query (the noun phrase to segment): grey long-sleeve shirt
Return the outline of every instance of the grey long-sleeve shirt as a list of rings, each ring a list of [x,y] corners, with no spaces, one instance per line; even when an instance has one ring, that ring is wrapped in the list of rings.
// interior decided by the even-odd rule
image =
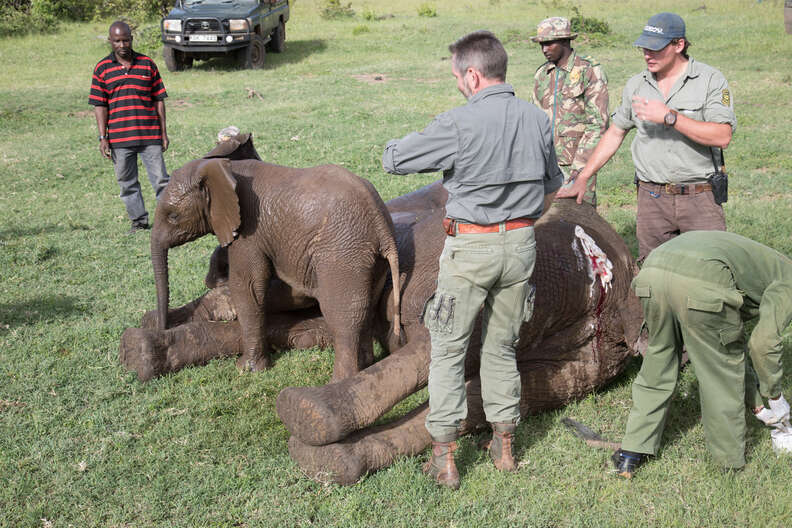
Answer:
[[[544,196],[557,190],[563,182],[563,175],[558,166],[549,120],[545,113],[533,104],[515,97],[513,88],[509,84],[501,83],[484,89],[471,97],[466,105],[455,108],[436,117],[424,130],[387,143],[382,159],[383,169],[392,174],[404,174],[443,171],[443,185],[449,194],[446,206],[446,216],[462,221],[483,224],[490,224],[521,217],[536,218],[542,214]]]

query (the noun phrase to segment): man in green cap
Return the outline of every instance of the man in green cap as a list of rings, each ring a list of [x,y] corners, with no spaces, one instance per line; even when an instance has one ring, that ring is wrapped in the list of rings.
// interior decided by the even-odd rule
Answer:
[[[726,79],[718,70],[689,57],[687,51],[690,44],[686,37],[685,23],[677,14],[661,13],[650,18],[634,45],[642,49],[647,69],[631,78],[625,86],[621,104],[612,117],[612,123],[600,141],[571,189],[561,189],[557,197],[575,197],[580,203],[586,192],[589,180],[617,151],[629,131],[635,127],[637,134],[631,146],[638,188],[638,207],[636,225],[640,262],[654,248],[683,232],[694,230],[725,230],[725,219],[722,207],[714,194],[710,177],[720,166],[721,152],[731,141],[736,122],[731,95]]]
[[[657,454],[678,374],[682,348],[685,347],[698,381],[703,425],[708,447],[714,459],[725,468],[741,468],[745,463],[745,400],[757,391],[746,376],[746,347],[743,322],[756,319],[756,325],[747,343],[747,351],[758,376],[758,392],[769,401],[769,409],[763,407],[761,398],[748,402],[758,419],[774,428],[771,435],[774,448],[792,452],[792,428],[789,424],[790,408],[782,393],[782,335],[792,320],[792,260],[771,248],[733,233],[712,231],[691,231],[670,240],[651,252],[631,286],[642,303],[648,334],[648,345],[641,368],[632,386],[633,405],[620,449],[614,453],[612,459],[619,475],[630,479],[648,455]]]
[[[569,20],[561,17],[552,17],[544,20],[537,26],[537,34],[530,39],[538,43],[547,61],[536,70],[532,102],[544,110],[551,120],[555,147],[559,165],[564,175],[564,188],[570,188],[578,174],[585,165],[608,125],[609,119],[609,97],[606,76],[598,62],[591,57],[578,55],[571,43],[578,35],[572,32]],[[596,207],[595,176],[589,182],[583,200]]]

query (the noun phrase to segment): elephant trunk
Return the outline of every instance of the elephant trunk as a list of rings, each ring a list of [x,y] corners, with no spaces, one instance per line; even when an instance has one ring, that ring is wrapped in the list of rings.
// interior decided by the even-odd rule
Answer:
[[[151,256],[153,271],[157,293],[158,327],[161,331],[167,329],[168,325],[169,291],[168,262],[168,246],[158,240],[158,238],[152,234],[151,241]]]

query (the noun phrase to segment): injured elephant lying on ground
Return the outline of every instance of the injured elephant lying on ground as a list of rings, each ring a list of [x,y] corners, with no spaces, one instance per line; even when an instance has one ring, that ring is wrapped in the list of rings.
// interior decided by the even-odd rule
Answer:
[[[292,457],[311,477],[350,485],[367,473],[390,465],[397,457],[422,452],[432,441],[424,426],[427,404],[422,405],[392,423],[370,427],[383,413],[427,384],[430,349],[428,332],[420,320],[424,304],[434,291],[440,253],[446,236],[442,224],[446,193],[438,182],[388,202],[395,227],[403,289],[401,306],[402,338],[393,335],[392,287],[388,283],[377,306],[374,334],[389,355],[356,375],[320,387],[291,387],[282,391],[277,400],[277,412],[291,435],[288,448]],[[635,351],[642,318],[640,306],[628,287],[637,269],[624,240],[588,205],[576,205],[574,200],[559,200],[536,226],[537,260],[532,282],[536,288],[534,317],[522,327],[517,355],[522,381],[521,412],[523,416],[553,408],[582,397],[609,382],[620,373]],[[169,320],[179,325],[166,331],[157,330],[154,315],[144,317],[143,328],[128,329],[121,338],[121,362],[145,379],[216,358],[241,354],[242,350],[238,323],[213,322],[233,319],[234,309],[222,285],[186,306],[172,311]],[[285,348],[329,345],[329,333],[317,309],[274,313],[268,317],[266,330],[270,344]],[[481,401],[478,368],[480,332],[475,330],[466,362],[469,417],[463,424],[463,434],[486,425]],[[600,248],[612,265],[612,279],[604,285],[595,268],[608,275],[606,263],[595,256]],[[277,295],[276,286],[268,294]]]

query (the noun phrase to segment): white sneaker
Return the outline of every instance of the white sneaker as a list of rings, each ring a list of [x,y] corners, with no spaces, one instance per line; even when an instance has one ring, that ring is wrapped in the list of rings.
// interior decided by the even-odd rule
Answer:
[[[792,454],[792,431],[786,430],[775,429],[771,432],[771,436],[773,448],[776,453],[788,453]]]

